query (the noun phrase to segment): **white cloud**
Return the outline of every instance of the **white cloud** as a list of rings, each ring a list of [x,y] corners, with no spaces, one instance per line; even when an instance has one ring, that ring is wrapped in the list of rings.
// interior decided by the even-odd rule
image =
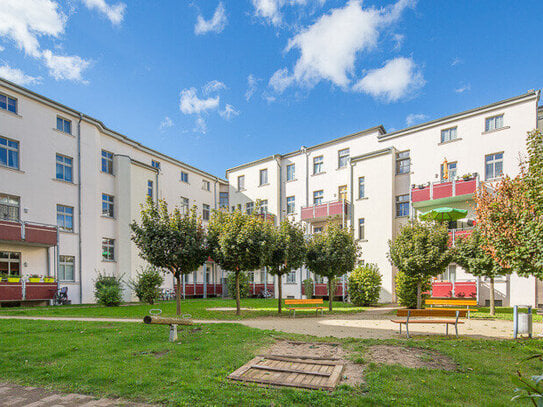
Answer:
[[[119,25],[123,20],[126,9],[126,4],[120,2],[114,5],[108,5],[105,0],[82,0],[86,7],[90,9],[95,9],[102,13],[109,19],[111,23],[115,25]]]
[[[248,85],[247,89],[245,93],[245,97],[246,101],[249,101],[256,91],[258,86],[258,83],[259,79],[258,79],[252,74],[250,74],[247,79],[247,85]]]
[[[468,84],[461,85],[460,87],[454,89],[455,92],[458,93],[463,93],[471,90],[471,86],[468,82]]]
[[[460,64],[463,63],[462,59],[458,57],[456,57],[452,60],[451,65],[451,66],[455,66]]]
[[[205,112],[209,110],[213,110],[219,107],[219,96],[200,99],[196,93],[196,88],[192,87],[190,88],[182,90],[180,96],[180,109],[182,113],[187,114],[200,114]]]
[[[6,64],[0,66],[0,76],[8,80],[21,85],[26,85],[40,83],[42,78],[40,77],[35,77],[27,75],[24,72],[17,68],[13,68]]]
[[[167,116],[166,116],[160,124],[159,127],[160,130],[165,130],[163,129],[169,128],[173,126],[173,122],[171,118]]]
[[[392,37],[395,44],[394,47],[395,50],[400,50],[402,46],[405,39],[405,35],[401,34],[394,34],[393,37]]]
[[[291,74],[286,71],[278,71],[283,84],[287,83],[286,76],[291,76],[294,82],[310,87],[322,80],[327,80],[343,88],[347,88],[350,84],[355,68],[356,57],[361,53],[372,50],[377,47],[379,36],[384,29],[399,19],[404,9],[412,4],[412,0],[400,0],[392,6],[380,9],[370,8],[363,9],[361,0],[350,0],[344,7],[334,9],[329,13],[322,16],[313,24],[306,28],[289,40],[286,51],[290,51],[296,48],[301,52]]]
[[[43,57],[45,64],[49,69],[49,73],[57,80],[69,80],[87,83],[82,76],[82,72],[90,65],[89,61],[85,60],[78,56],[69,56],[55,55],[49,50],[45,50],[43,53]]]
[[[195,126],[193,130],[193,131],[198,132],[204,134],[206,134],[207,130],[207,125],[205,120],[200,116],[198,116],[195,122]]]
[[[198,15],[196,24],[194,30],[197,35],[205,34],[211,32],[219,33],[223,31],[227,23],[227,18],[224,6],[222,2],[220,2],[217,7],[211,19],[206,21],[201,15]]]
[[[217,80],[213,80],[204,85],[203,90],[204,93],[207,94],[219,91],[227,88],[225,84],[224,83]]]
[[[288,69],[283,68],[276,71],[272,76],[269,81],[269,86],[272,87],[275,92],[281,93],[293,83],[295,78],[288,73]]]
[[[226,104],[225,109],[219,112],[219,113],[222,118],[226,120],[230,120],[231,118],[239,115],[240,113],[239,111],[235,110],[234,106],[230,105],[231,104]]]
[[[406,118],[406,124],[407,126],[411,126],[417,123],[419,123],[427,119],[427,115],[418,113],[420,114],[409,114]]]
[[[269,24],[276,26],[282,25],[284,21],[284,17],[281,9],[285,6],[301,6],[303,7],[311,4],[322,5],[327,1],[325,0],[252,0],[255,16],[261,18]]]
[[[2,46],[0,46],[0,52],[4,51],[6,49]]]
[[[424,85],[425,82],[420,71],[412,59],[403,57],[399,57],[394,59],[387,61],[382,68],[371,70],[360,80],[354,85],[353,90],[366,93],[376,98],[382,99],[387,102],[394,102],[407,96],[412,92]]]

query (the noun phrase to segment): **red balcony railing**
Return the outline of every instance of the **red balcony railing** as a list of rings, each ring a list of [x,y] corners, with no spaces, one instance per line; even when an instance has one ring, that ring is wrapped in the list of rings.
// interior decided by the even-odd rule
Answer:
[[[44,282],[36,283],[22,282],[16,283],[4,282],[0,282],[0,302],[40,301],[52,300],[57,290],[57,283],[42,283]]]
[[[411,192],[411,199],[413,204],[426,201],[430,201],[447,198],[458,197],[464,197],[469,200],[469,196],[475,193],[479,185],[479,181],[477,177],[472,177],[474,178],[464,180],[464,179],[446,182],[433,183],[423,186],[413,186]]]
[[[457,230],[450,230],[449,233],[449,247],[453,247],[458,240],[466,237],[470,236],[473,230],[474,229],[461,229]]]
[[[45,225],[31,222],[15,221],[6,221],[2,220],[0,223],[0,241],[6,241],[24,243],[46,246],[56,246],[57,242],[57,226]]]
[[[301,219],[308,222],[325,220],[330,217],[340,217],[348,215],[348,211],[349,203],[345,200],[341,200],[337,201],[333,201],[301,208]]]

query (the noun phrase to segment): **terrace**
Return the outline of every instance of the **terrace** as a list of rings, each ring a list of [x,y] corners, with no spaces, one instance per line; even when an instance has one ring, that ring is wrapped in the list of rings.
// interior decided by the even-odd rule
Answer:
[[[350,203],[345,200],[334,200],[336,201],[331,201],[313,205],[304,207],[301,208],[301,220],[308,222],[321,222],[331,218],[340,218],[345,219],[348,215],[349,207]]]

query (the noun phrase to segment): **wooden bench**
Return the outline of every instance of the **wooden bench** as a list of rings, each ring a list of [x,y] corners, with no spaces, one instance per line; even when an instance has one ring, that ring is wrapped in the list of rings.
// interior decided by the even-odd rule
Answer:
[[[460,311],[467,310],[468,320],[470,317],[470,311],[477,311],[469,308],[478,306],[476,299],[466,298],[427,298],[425,301],[425,305],[429,305],[430,307],[437,306],[449,306],[456,307],[463,306],[467,308],[445,308],[452,310],[456,311],[456,310]]]
[[[318,316],[318,312],[320,309],[322,317],[324,310],[323,299],[285,299],[285,305],[286,305],[290,316],[292,312],[292,316],[295,317],[296,310],[306,310],[315,309],[316,313],[316,316]],[[302,307],[296,307],[296,305],[305,305]]]
[[[460,310],[438,309],[400,309],[396,312],[398,317],[407,317],[404,319],[395,319],[391,321],[400,325],[400,335],[402,324],[405,324],[406,328],[407,338],[410,338],[409,331],[409,324],[444,324],[446,327],[446,333],[448,336],[448,325],[454,325],[455,327],[456,336],[458,339],[458,324],[463,324],[464,322],[459,320],[460,317],[465,317],[468,312],[466,309]],[[412,319],[412,317],[452,317],[455,319]]]

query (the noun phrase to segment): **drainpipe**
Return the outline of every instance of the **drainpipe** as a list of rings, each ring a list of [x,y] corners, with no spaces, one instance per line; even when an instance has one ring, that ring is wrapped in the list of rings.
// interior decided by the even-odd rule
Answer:
[[[350,177],[350,201],[349,214],[348,218],[349,218],[351,227],[354,228],[354,181],[353,176],[354,170],[353,168],[355,164],[352,162],[350,157],[349,156]]]
[[[79,118],[77,126],[78,133],[77,142],[78,183],[78,263],[79,291],[79,295],[80,305],[82,302],[82,296],[83,292],[82,287],[83,282],[82,281],[82,230],[81,226],[82,212],[81,208],[82,196],[82,187],[81,182],[82,178],[81,173],[81,129],[82,113],[79,113]],[[58,249],[57,254],[58,256]]]
[[[215,177],[214,186],[214,208],[216,211],[217,207],[217,194],[216,192],[218,179],[216,178]]]

